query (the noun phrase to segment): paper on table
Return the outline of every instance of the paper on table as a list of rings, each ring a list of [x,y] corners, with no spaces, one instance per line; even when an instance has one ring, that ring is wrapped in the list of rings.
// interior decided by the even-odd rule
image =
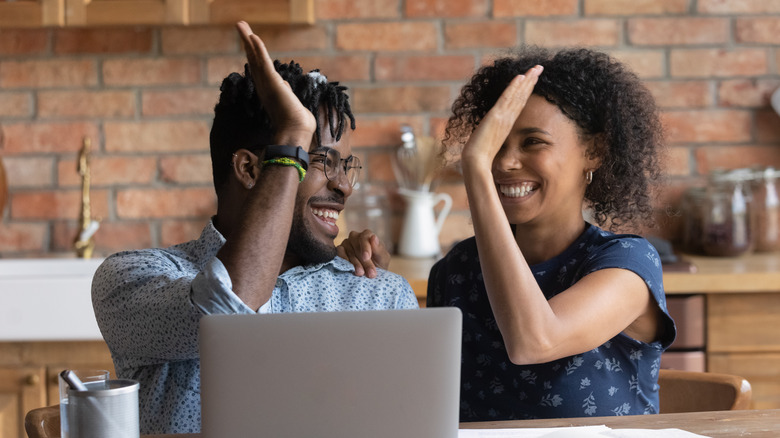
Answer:
[[[463,429],[459,430],[458,438],[578,438],[597,437],[626,438],[707,438],[707,437],[679,429],[662,429],[658,430],[644,429],[612,429],[603,425],[598,426],[581,426],[546,428],[523,428],[501,429]]]

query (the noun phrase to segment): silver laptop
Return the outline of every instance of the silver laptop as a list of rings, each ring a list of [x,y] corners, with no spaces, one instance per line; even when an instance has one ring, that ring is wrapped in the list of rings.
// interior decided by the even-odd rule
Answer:
[[[461,333],[462,317],[458,308],[433,308],[431,309],[253,315],[209,315],[202,318],[200,327],[202,432],[204,438],[240,437],[307,438],[456,438],[458,432]]]

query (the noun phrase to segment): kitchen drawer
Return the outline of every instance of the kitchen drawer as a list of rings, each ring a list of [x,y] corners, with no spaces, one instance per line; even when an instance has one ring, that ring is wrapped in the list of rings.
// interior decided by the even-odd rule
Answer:
[[[780,294],[770,293],[740,293],[736,294],[710,294],[707,298],[707,352],[780,352]]]
[[[748,380],[752,388],[752,400],[750,409],[780,409],[780,403],[780,356],[780,352],[776,353],[718,353],[708,354],[708,371],[738,375]]]
[[[669,313],[675,322],[677,329],[677,336],[674,342],[670,347],[670,350],[691,349],[698,349],[703,350],[705,346],[705,299],[704,295],[677,295],[667,297],[667,305]]]

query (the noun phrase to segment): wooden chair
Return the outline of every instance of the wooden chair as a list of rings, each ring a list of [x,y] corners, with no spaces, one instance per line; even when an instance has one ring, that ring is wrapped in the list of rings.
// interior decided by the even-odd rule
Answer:
[[[35,409],[28,412],[25,417],[25,429],[29,438],[60,438],[60,405],[54,405]]]
[[[751,401],[752,391],[750,384],[746,379],[736,375],[706,372],[685,371],[662,369],[659,374],[659,382],[660,413],[672,413],[748,409]]]

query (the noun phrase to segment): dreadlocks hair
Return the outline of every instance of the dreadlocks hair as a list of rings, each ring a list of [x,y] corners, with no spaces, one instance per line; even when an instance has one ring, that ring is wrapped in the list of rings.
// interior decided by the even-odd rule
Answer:
[[[235,72],[228,75],[223,81],[220,88],[220,98],[214,109],[215,114],[210,134],[210,147],[214,187],[218,191],[228,178],[232,154],[239,149],[269,145],[275,133],[275,129],[257,95],[248,64],[245,64],[243,75]],[[286,64],[275,60],[274,67],[284,80],[288,82],[293,92],[307,109],[312,112],[317,123],[315,137],[317,145],[321,145],[320,111],[324,110],[331,136],[337,140],[341,139],[349,120],[349,127],[354,131],[356,124],[346,93],[347,87],[335,82],[329,82],[317,69],[305,74],[299,64],[292,61]]]
[[[495,60],[492,65],[482,66],[462,89],[452,108],[453,113],[448,121],[444,137],[447,157],[457,157],[471,134],[494,104],[512,79],[538,64],[544,67],[533,92],[559,108],[565,116],[576,124],[580,139],[594,144],[586,153],[601,160],[601,165],[593,174],[593,181],[586,187],[585,200],[592,210],[593,217],[597,224],[615,230],[626,225],[654,225],[651,187],[660,177],[660,158],[664,145],[662,127],[653,97],[635,74],[622,64],[604,53],[581,48],[565,49],[555,52],[535,46],[523,46],[508,56]]]

